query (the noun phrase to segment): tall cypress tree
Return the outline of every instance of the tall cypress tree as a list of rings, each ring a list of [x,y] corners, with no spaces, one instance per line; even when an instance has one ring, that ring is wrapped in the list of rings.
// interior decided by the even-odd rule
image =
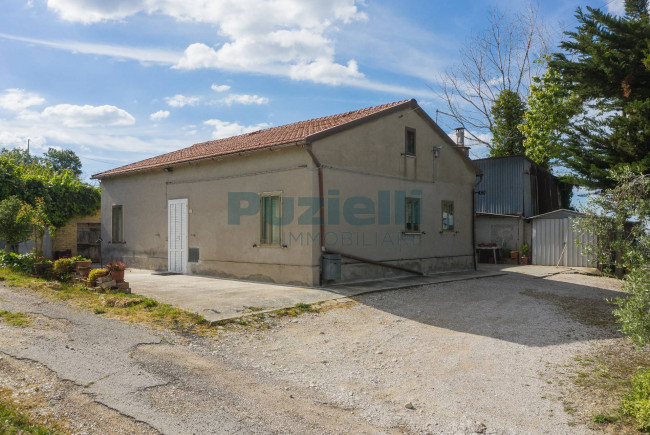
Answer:
[[[619,17],[588,6],[586,13],[579,7],[576,14],[579,24],[574,32],[566,32],[567,38],[560,46],[565,51],[554,55],[550,65],[559,71],[566,85],[581,101],[583,111],[571,121],[567,140],[560,157],[563,164],[575,173],[577,184],[600,189],[611,187],[612,181],[608,177],[609,170],[623,164],[631,164],[645,173],[650,172],[650,16],[648,10],[648,0],[625,0],[625,16]]]

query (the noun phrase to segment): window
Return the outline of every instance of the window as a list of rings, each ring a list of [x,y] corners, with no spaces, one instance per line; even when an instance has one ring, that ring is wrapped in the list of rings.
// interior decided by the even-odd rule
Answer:
[[[123,205],[114,205],[112,208],[112,243],[123,243]]]
[[[261,197],[261,245],[280,245],[281,227],[281,196],[277,194],[263,194]]]
[[[409,128],[407,126],[405,134],[405,155],[412,156],[416,156],[416,133],[415,129]]]
[[[406,232],[420,232],[420,217],[421,213],[420,204],[420,198],[416,198],[406,197]]]
[[[454,205],[453,201],[442,201],[442,231],[454,231]]]

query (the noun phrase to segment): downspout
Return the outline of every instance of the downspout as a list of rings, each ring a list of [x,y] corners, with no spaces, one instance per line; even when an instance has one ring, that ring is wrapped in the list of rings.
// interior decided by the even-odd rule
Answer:
[[[472,228],[471,236],[472,244],[472,253],[474,270],[477,271],[476,247],[475,236],[475,227],[476,205],[476,197],[478,193],[476,189],[481,182],[483,178],[483,174],[479,174],[476,178],[478,179],[474,186],[472,190],[472,212],[471,216]]]
[[[320,207],[319,211],[320,221],[320,248],[322,253],[328,253],[337,254],[347,258],[365,263],[386,267],[407,272],[413,274],[422,276],[425,273],[400,266],[377,261],[357,256],[327,249],[325,245],[325,225],[324,202],[323,166],[311,149],[311,144],[309,141],[305,144],[305,148],[318,170],[319,196],[319,203]],[[322,272],[321,270],[319,285],[322,285]]]

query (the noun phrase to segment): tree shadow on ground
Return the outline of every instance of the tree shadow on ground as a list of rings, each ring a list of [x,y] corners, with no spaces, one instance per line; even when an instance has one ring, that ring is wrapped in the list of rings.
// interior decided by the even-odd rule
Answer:
[[[513,274],[503,276],[438,284],[364,295],[353,298],[364,304],[379,310],[435,327],[498,339],[529,346],[542,347],[574,342],[611,339],[621,337],[611,311],[616,308],[606,300],[624,296],[623,292],[604,289],[596,287]]]

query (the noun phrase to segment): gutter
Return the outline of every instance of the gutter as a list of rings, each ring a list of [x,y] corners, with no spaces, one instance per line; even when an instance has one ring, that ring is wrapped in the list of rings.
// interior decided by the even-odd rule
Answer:
[[[337,254],[341,256],[365,263],[386,267],[402,271],[421,276],[425,275],[422,272],[400,266],[377,261],[371,259],[328,249],[325,245],[325,224],[324,201],[324,197],[323,166],[312,150],[312,143],[309,139],[305,145],[306,150],[310,156],[314,164],[318,170],[319,197],[320,235],[320,248],[322,253],[328,253]],[[319,285],[322,285],[322,270],[321,272],[319,281]]]

